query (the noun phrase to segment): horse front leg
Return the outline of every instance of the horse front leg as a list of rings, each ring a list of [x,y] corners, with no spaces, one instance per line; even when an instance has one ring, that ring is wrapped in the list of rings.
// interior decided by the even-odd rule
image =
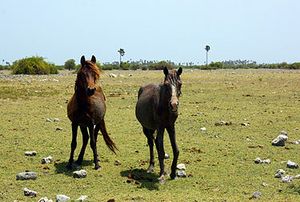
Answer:
[[[67,165],[67,169],[72,169],[72,165],[74,160],[74,152],[76,148],[77,144],[77,136],[78,124],[74,123],[72,123],[72,136],[71,149],[69,161]]]
[[[159,182],[164,184],[165,180],[164,174],[165,176],[164,163],[165,153],[164,148],[164,144],[163,140],[164,136],[164,128],[161,128],[157,130],[157,136],[155,140],[156,148],[157,148],[158,156],[160,167],[160,173]]]
[[[94,125],[90,126],[89,125],[90,141],[90,145],[93,151],[94,161],[95,166],[95,170],[98,170],[100,167],[98,157],[97,150],[96,139],[95,135],[96,136],[95,134]]]
[[[173,126],[167,127],[167,131],[169,135],[170,140],[173,152],[173,156],[174,156],[172,163],[171,169],[171,173],[170,175],[171,179],[175,179],[176,175],[176,172],[177,162],[179,154],[179,150],[176,142],[176,137],[174,124]]]

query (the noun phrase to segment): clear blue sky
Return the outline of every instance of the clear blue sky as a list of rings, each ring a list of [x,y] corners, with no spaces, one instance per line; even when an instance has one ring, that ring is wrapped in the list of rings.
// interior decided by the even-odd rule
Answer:
[[[67,59],[74,58],[78,64],[81,54],[89,58],[93,53],[100,62],[118,61],[118,48],[125,48],[124,60],[171,60],[175,62],[191,62],[203,64],[205,60],[205,45],[211,45],[209,56],[210,61],[217,61],[243,59],[253,60],[260,63],[295,62],[300,61],[300,0],[122,0],[4,0],[0,0],[0,64],[3,59],[10,62],[28,56],[44,56],[50,63],[63,64]]]

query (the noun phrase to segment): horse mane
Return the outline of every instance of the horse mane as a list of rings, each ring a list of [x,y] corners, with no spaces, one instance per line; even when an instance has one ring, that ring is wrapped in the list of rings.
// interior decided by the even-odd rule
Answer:
[[[99,80],[100,76],[100,71],[96,64],[90,61],[86,61],[84,66],[82,68],[81,66],[81,70],[83,68],[87,68],[93,71],[95,75],[95,79],[96,81]]]

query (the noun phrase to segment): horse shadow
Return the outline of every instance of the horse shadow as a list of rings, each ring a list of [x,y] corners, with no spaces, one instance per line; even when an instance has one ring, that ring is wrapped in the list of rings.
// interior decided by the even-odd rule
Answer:
[[[143,169],[131,169],[129,170],[125,170],[120,172],[120,175],[127,178],[126,182],[131,184],[135,184],[138,185],[139,188],[145,188],[149,190],[159,190],[159,181],[158,179],[159,177],[160,176],[154,173],[147,173],[147,171]]]
[[[74,171],[82,169],[82,167],[87,166],[89,166],[93,164],[93,161],[91,160],[83,160],[82,165],[76,165],[74,162],[73,167],[72,169],[68,169],[67,167],[68,161],[63,162],[57,161],[59,162],[54,162],[55,170],[56,174],[64,174],[68,176],[73,176],[73,173]]]

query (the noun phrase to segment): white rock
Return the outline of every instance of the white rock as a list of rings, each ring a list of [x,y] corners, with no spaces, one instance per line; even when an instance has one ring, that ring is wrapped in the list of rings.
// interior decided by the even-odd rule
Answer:
[[[201,130],[199,131],[203,132],[207,131],[206,127],[203,127],[199,129]]]
[[[288,175],[281,178],[281,180],[282,182],[287,183],[291,182],[293,180],[293,176],[290,176]]]
[[[260,198],[262,194],[262,193],[258,191],[257,191],[253,193],[251,198],[256,199]]]
[[[295,169],[299,168],[299,165],[296,163],[289,160],[287,162],[287,167],[290,168]]]
[[[25,151],[24,155],[25,153],[25,156],[36,156],[37,152],[35,151]]]
[[[35,180],[37,178],[37,174],[35,172],[31,172],[29,171],[27,172],[22,172],[16,175],[16,180]]]
[[[41,200],[40,198],[38,202],[54,202],[52,200],[47,198],[48,197],[42,197]]]
[[[185,164],[182,163],[177,165],[177,169],[182,170],[186,170],[186,168]]]
[[[69,197],[65,195],[56,195],[56,202],[66,202],[70,200],[70,197]]]
[[[73,177],[76,178],[85,178],[87,175],[87,171],[85,170],[80,170],[78,171],[74,171],[73,173]]]
[[[169,154],[165,153],[165,159],[169,159],[170,158]]]
[[[56,122],[60,122],[60,119],[58,118],[53,118],[53,121]]]
[[[76,200],[76,201],[81,202],[86,201],[88,197],[87,195],[82,195],[77,199]]]
[[[275,146],[285,146],[285,143],[287,140],[288,139],[287,132],[283,131],[281,131],[277,138],[276,138],[272,141],[272,145]]]
[[[118,77],[117,76],[116,74],[111,73],[110,72],[109,77],[114,78]]]
[[[186,177],[186,172],[183,170],[178,170],[177,172],[177,176],[180,177]]]
[[[278,169],[275,174],[275,178],[282,178],[284,176],[285,172],[283,169]]]
[[[258,157],[253,161],[257,164],[270,164],[271,162],[271,160],[269,159],[265,159],[263,160]]]
[[[25,188],[23,189],[24,193],[25,196],[36,197],[37,196],[37,192],[29,189],[27,188]]]
[[[41,160],[42,165],[43,164],[48,164],[52,162],[53,160],[52,156],[49,156],[44,158]]]

